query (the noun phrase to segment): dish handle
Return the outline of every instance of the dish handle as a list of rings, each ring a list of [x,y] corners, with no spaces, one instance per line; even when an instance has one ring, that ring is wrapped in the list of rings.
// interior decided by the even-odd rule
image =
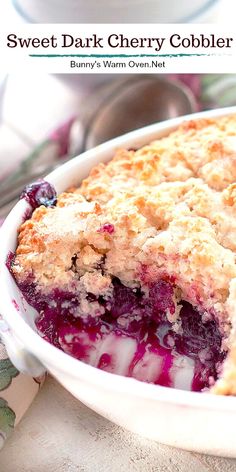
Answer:
[[[16,368],[21,372],[29,375],[33,377],[39,377],[44,374],[45,374],[46,370],[45,368],[37,358],[27,351],[24,347],[15,336],[14,336],[6,322],[2,319],[0,314],[0,336],[6,348],[7,353],[11,361]]]

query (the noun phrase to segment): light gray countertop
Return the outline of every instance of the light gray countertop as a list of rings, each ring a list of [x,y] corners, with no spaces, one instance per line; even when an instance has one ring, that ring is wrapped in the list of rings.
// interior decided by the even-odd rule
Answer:
[[[73,397],[53,379],[49,377],[33,404],[22,421],[17,428],[0,454],[0,472],[236,472],[236,460],[212,457],[171,448],[132,434],[106,420],[89,409]]]

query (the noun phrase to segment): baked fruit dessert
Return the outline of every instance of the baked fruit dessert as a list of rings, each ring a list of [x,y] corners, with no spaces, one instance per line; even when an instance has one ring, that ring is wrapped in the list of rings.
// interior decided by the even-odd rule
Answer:
[[[57,197],[52,187],[45,181],[33,184],[26,189],[24,195],[33,209],[32,216],[20,226],[17,252],[9,257],[8,265],[25,298],[38,312],[36,323],[38,330],[45,339],[72,356],[101,369],[156,384],[198,391],[208,391],[231,395],[236,393],[236,173],[236,115],[213,120],[205,119],[187,122],[168,136],[137,150],[119,150],[107,165],[101,164],[94,168],[79,188],[72,188]]]

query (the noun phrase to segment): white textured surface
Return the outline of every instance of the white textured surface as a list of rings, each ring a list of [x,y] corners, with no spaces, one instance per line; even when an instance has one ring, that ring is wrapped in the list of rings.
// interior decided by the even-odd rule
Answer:
[[[53,379],[49,378],[29,411],[1,453],[0,458],[0,472],[119,472],[236,472],[236,460],[226,459],[206,456],[170,448],[134,435],[114,425],[93,412],[76,400]]]

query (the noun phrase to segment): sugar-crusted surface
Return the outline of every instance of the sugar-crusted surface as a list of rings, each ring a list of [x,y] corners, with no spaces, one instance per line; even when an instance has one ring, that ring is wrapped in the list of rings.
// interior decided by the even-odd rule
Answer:
[[[13,270],[18,281],[23,282],[30,278],[36,280],[39,290],[46,292],[57,286],[65,290],[81,292],[82,310],[87,311],[85,296],[87,292],[107,296],[111,291],[111,276],[117,276],[124,285],[134,286],[141,285],[146,291],[149,284],[161,277],[171,277],[182,291],[182,297],[194,305],[198,305],[219,318],[222,330],[228,337],[229,321],[233,326],[230,343],[232,347],[225,364],[223,378],[216,383],[214,390],[219,393],[236,394],[236,340],[234,348],[234,331],[236,327],[236,266],[235,262],[236,236],[236,116],[213,120],[189,121],[168,136],[136,151],[120,150],[108,165],[101,164],[94,168],[78,189],[73,189],[59,196],[56,209],[41,207],[35,210],[31,218],[22,225],[19,232],[19,241]],[[114,232],[102,231],[107,223],[114,225]]]

